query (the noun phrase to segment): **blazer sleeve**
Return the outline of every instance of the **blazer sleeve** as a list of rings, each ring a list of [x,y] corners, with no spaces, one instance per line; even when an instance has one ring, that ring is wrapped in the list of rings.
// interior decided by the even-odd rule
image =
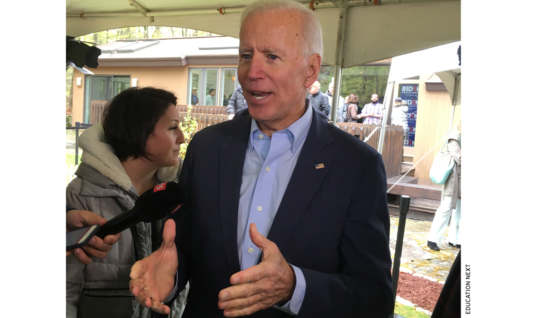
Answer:
[[[166,305],[170,307],[185,287],[191,277],[192,270],[190,261],[192,253],[191,245],[192,239],[192,220],[191,186],[192,174],[194,162],[194,151],[193,149],[196,145],[199,135],[195,134],[188,147],[180,175],[179,183],[184,193],[186,198],[181,207],[178,211],[170,215],[167,219],[171,219],[175,220],[176,230],[175,244],[177,249],[178,261],[176,291],[174,295]]]
[[[237,97],[237,95],[239,91],[237,88],[233,93],[231,97],[228,102],[227,109],[227,114],[234,114],[236,110],[235,108]]]
[[[390,270],[391,264],[389,245],[389,215],[386,196],[386,177],[382,157],[377,153],[368,160],[362,176],[356,186],[356,190],[352,200],[349,205],[339,244],[339,268],[337,273],[324,273],[301,267],[306,281],[306,292],[298,317],[351,317],[387,318],[393,311],[393,294]]]

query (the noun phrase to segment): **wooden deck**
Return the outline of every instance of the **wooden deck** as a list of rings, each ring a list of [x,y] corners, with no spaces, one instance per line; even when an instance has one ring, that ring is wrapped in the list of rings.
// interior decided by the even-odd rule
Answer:
[[[406,176],[394,187],[392,189],[389,193],[399,195],[407,195],[413,198],[421,198],[435,200],[440,200],[441,196],[442,186],[434,183],[428,179],[421,179],[414,177]],[[390,189],[402,176],[396,176],[391,178],[387,179],[387,189]]]

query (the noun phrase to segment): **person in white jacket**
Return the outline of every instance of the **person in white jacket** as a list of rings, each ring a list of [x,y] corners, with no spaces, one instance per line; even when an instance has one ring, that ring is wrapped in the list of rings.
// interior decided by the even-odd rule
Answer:
[[[159,183],[173,181],[178,177],[181,165],[179,154],[180,146],[184,141],[184,136],[179,127],[180,119],[176,106],[176,97],[168,91],[148,87],[144,88],[130,88],[117,95],[105,108],[102,123],[95,124],[80,135],[79,146],[84,150],[81,160],[81,164],[76,172],[77,177],[66,188],[66,204],[78,210],[87,210],[109,220],[131,209],[139,196]],[[92,257],[92,262],[86,265],[82,263],[73,255],[66,257],[66,317],[73,318],[100,317],[100,318],[117,317],[149,318],[150,314],[149,310],[139,305],[129,291],[130,269],[136,261],[149,255],[159,246],[162,221],[151,224],[142,222],[122,232],[120,238],[103,259]],[[183,311],[185,295],[173,306],[170,317],[179,318]]]
[[[392,110],[391,119],[391,124],[394,125],[402,126],[404,130],[404,145],[408,140],[408,132],[409,128],[408,123],[408,104],[405,102],[403,102],[401,97],[396,97],[394,105]]]

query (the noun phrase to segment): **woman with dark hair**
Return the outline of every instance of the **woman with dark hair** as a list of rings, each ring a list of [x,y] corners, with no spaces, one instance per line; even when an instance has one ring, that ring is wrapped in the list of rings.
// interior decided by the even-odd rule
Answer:
[[[362,108],[358,109],[358,107],[359,99],[357,95],[353,93],[348,96],[348,104],[346,104],[346,122],[356,122],[361,123],[363,119],[360,113]]]
[[[176,106],[177,98],[171,93],[164,90],[147,87],[145,88],[130,88],[117,95],[105,108],[102,123],[95,124],[82,133],[78,141],[84,152],[75,178],[67,187],[67,204],[75,209],[91,211],[109,220],[131,209],[140,195],[160,183],[174,181],[178,176],[181,165],[179,156],[180,146],[184,141],[184,136],[179,127],[180,119]],[[72,255],[67,257],[66,296],[67,317],[77,318],[86,317],[150,317],[149,309],[139,305],[129,291],[130,272],[132,265],[138,260],[150,255],[153,250],[159,247],[162,221],[150,224],[141,222],[129,229],[122,232],[120,238],[104,259],[93,258],[93,262],[87,265],[81,263]],[[172,306],[170,317],[180,317],[184,308],[185,294]]]

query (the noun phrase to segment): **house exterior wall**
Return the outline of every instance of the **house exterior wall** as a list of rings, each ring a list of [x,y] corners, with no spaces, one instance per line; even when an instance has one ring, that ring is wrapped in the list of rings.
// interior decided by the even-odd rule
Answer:
[[[189,68],[203,68],[207,67],[218,68],[222,67],[227,68],[236,68],[237,65],[224,64],[222,65],[197,65],[175,66],[148,67],[142,66],[119,67],[117,66],[101,66],[96,69],[90,70],[97,75],[123,75],[138,79],[137,86],[140,87],[150,86],[171,91],[176,95],[179,105],[186,105],[188,90],[188,80]],[[74,68],[73,77],[73,125],[76,121],[83,123],[85,87],[85,75]],[[77,78],[81,77],[81,85],[77,86]]]

